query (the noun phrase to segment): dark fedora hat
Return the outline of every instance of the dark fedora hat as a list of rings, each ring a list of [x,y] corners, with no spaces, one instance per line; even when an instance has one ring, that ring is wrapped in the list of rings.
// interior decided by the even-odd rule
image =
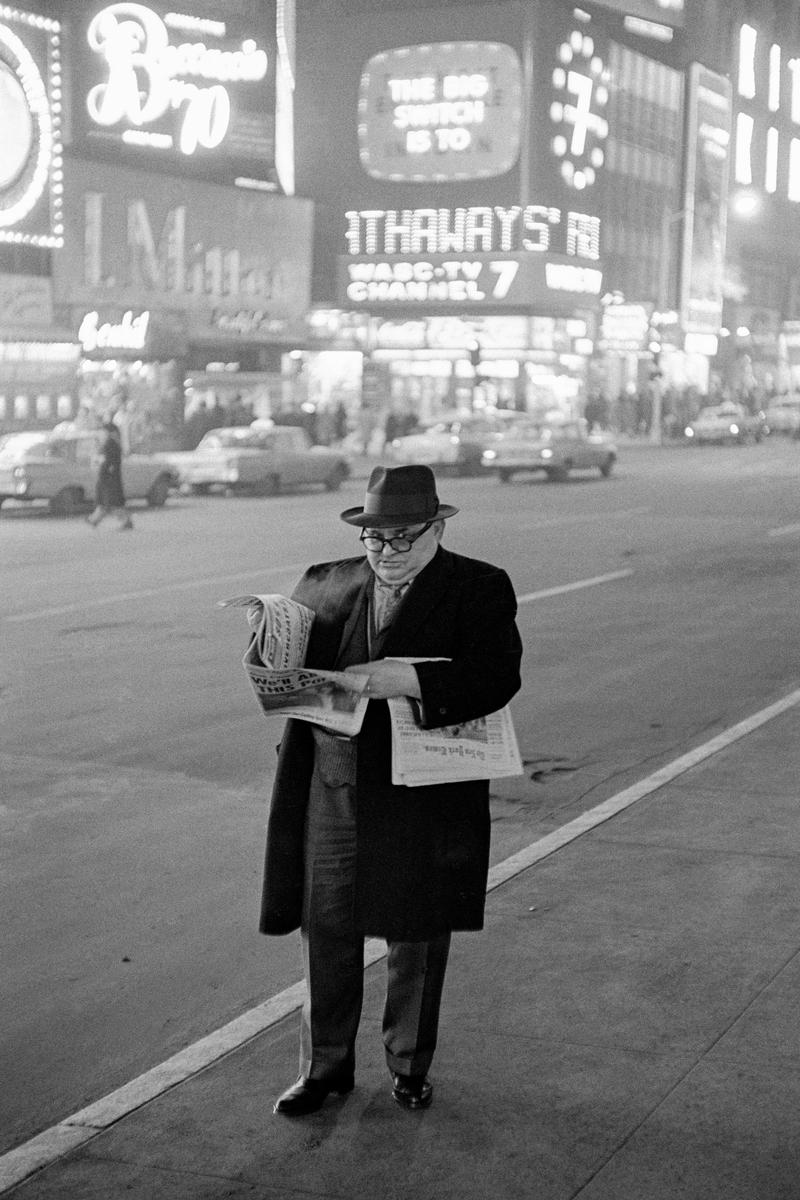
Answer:
[[[387,528],[409,526],[449,518],[459,511],[456,507],[439,503],[434,474],[430,467],[423,465],[408,465],[394,468],[378,466],[373,469],[368,481],[364,506],[347,509],[340,514],[342,520],[353,525],[375,528]]]

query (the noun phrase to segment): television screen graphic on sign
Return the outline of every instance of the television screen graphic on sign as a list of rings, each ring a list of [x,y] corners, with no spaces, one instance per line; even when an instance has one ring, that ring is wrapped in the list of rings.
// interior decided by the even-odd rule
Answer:
[[[419,182],[475,179],[505,174],[517,161],[520,149],[522,99],[522,68],[517,54],[509,45],[487,42],[457,42],[394,48],[371,57],[361,78],[358,119],[359,153],[363,170],[376,179]]]

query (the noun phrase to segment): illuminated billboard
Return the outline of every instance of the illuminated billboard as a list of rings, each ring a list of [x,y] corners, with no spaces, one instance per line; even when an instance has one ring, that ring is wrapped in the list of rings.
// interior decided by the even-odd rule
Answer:
[[[189,179],[182,180],[107,164],[67,159],[66,241],[52,268],[55,302],[73,307],[93,336],[105,321],[101,314],[112,309],[130,317],[117,322],[125,335],[139,336],[144,312],[179,314],[184,315],[190,340],[227,337],[269,342],[281,337],[289,322],[303,316],[310,303],[312,202]]]
[[[522,119],[522,68],[516,52],[509,45],[478,41],[443,43],[395,48],[377,54],[368,61],[361,78],[358,112],[359,155],[363,169],[373,178],[396,181],[436,182],[482,178],[503,174],[514,166],[519,156]]]
[[[590,0],[594,6],[618,13],[635,21],[650,22],[673,27],[683,27],[686,21],[685,0]]]
[[[129,162],[143,155],[171,166],[225,180],[243,171],[268,179],[275,165],[275,4],[265,3],[256,30],[242,16],[219,18],[212,3],[191,5],[192,13],[168,10],[161,4],[120,3],[88,5],[79,23],[74,86],[76,132],[86,149],[128,154]]]
[[[732,107],[732,91],[729,79],[694,63],[688,77],[688,105],[684,207],[684,226],[681,267],[681,305],[682,323],[685,333],[716,334],[720,329],[722,318]]]
[[[554,97],[548,112],[554,131],[551,143],[552,152],[560,162],[560,171],[565,183],[579,191],[594,185],[605,162],[604,142],[609,132],[606,110],[609,98],[610,75],[597,50],[594,37],[576,27],[558,48],[556,65],[551,76]]]
[[[496,205],[430,209],[382,210],[353,210],[348,212],[345,239],[350,253],[339,257],[339,298],[344,307],[382,310],[395,307],[446,308],[533,309],[541,306],[570,308],[576,301],[596,301],[602,290],[602,269],[599,260],[600,221],[592,215],[544,205]]]
[[[55,247],[63,244],[62,202],[63,188],[61,145],[61,28],[57,21],[0,5],[0,128],[2,132],[2,152],[0,156],[0,242]]]

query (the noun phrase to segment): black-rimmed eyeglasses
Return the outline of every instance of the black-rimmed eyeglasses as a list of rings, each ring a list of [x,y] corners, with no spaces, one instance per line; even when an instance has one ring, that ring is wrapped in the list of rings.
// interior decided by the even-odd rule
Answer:
[[[414,543],[433,525],[432,521],[425,524],[421,530],[411,534],[407,533],[387,538],[363,528],[359,539],[370,552],[378,553],[382,551],[384,546],[388,545],[391,549],[398,553],[405,553],[411,550]]]

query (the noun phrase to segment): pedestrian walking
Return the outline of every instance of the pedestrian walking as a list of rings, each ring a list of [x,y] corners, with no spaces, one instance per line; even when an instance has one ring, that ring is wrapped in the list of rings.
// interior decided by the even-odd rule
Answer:
[[[519,689],[521,650],[514,591],[507,574],[498,567],[450,552],[441,545],[445,524],[459,509],[439,501],[433,472],[426,465],[373,469],[362,506],[341,512],[341,519],[358,529],[365,554],[311,566],[292,595],[315,613],[305,665],[367,676],[368,706],[359,736],[345,740],[309,723],[290,718],[281,743],[269,817],[260,929],[264,934],[286,934],[300,927],[307,988],[300,1033],[300,1077],[275,1103],[275,1113],[298,1117],[319,1110],[329,1093],[347,1093],[354,1087],[355,1043],[362,1005],[364,937],[377,936],[388,942],[386,1002],[383,1017],[383,1040],[393,1099],[405,1109],[425,1109],[433,1099],[428,1073],[436,1046],[440,1004],[452,932],[482,929],[489,856],[490,822],[488,779],[408,788],[391,783],[389,697],[411,697],[423,728],[443,727],[478,718],[502,708]],[[425,659],[414,665],[399,658]]]
[[[90,516],[85,519],[89,524],[96,527],[106,516],[113,512],[118,515],[120,530],[130,530],[134,527],[126,506],[122,478],[122,456],[120,432],[114,422],[108,421],[102,426],[105,436],[101,448],[96,487],[96,507]]]

